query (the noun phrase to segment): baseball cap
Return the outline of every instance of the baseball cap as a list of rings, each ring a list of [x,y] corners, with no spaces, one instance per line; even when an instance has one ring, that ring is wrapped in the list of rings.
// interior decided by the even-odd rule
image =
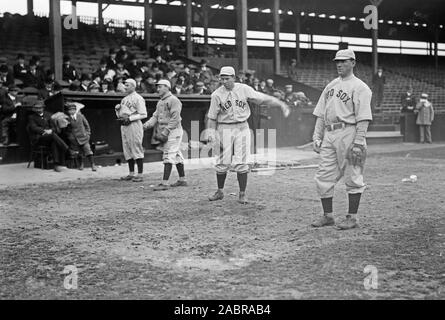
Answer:
[[[125,82],[125,83],[129,83],[133,85],[135,88],[136,86],[136,81],[134,79],[128,78],[130,79],[126,79]]]
[[[351,49],[344,49],[337,51],[337,52],[333,61],[342,60],[356,59],[354,51]]]
[[[164,85],[168,87],[170,89],[171,89],[171,85],[170,81],[165,79],[163,79],[159,80],[156,84],[157,85]]]
[[[424,93],[422,93],[421,96],[421,98],[426,98],[424,99],[428,98],[428,94]]]
[[[225,66],[221,68],[219,76],[220,74],[220,76],[224,75],[235,76],[235,71],[233,67],[229,66]]]

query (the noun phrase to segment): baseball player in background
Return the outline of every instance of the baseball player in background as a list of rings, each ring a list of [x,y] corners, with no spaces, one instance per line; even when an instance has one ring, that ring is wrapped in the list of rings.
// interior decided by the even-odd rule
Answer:
[[[243,204],[248,202],[245,194],[247,183],[247,175],[249,170],[248,161],[251,139],[249,127],[247,120],[251,113],[249,102],[257,104],[266,104],[272,106],[277,106],[281,108],[286,118],[289,114],[290,110],[286,103],[275,98],[256,91],[251,87],[245,84],[235,83],[235,71],[233,67],[227,66],[221,68],[219,76],[222,84],[219,88],[212,93],[210,106],[208,114],[208,140],[210,143],[215,142],[217,147],[219,145],[219,152],[216,162],[216,170],[218,190],[213,195],[209,197],[209,201],[221,200],[224,196],[223,191],[228,169],[232,166],[236,172],[240,190],[239,195],[239,202]],[[234,151],[234,155],[232,159],[232,148]]]
[[[372,119],[371,106],[372,93],[369,87],[352,73],[356,63],[355,54],[351,49],[337,51],[334,59],[339,77],[330,82],[323,91],[313,113],[317,117],[313,137],[314,151],[320,154],[320,164],[315,177],[318,193],[321,198],[324,215],[312,224],[313,228],[334,225],[333,204],[334,185],[344,176],[349,202],[349,210],[345,218],[336,225],[338,229],[346,230],[357,227],[357,213],[361,196],[365,188],[363,173],[366,156],[366,135],[369,123]]]
[[[184,159],[180,149],[183,133],[181,122],[181,116],[182,104],[179,99],[170,92],[171,88],[171,84],[169,80],[163,79],[157,82],[157,90],[161,99],[157,102],[156,110],[150,119],[144,125],[144,130],[152,128],[157,124],[155,131],[153,134],[156,140],[160,141],[162,145],[164,167],[163,180],[159,185],[154,188],[155,192],[169,189],[169,187],[187,186],[184,168]],[[168,182],[172,169],[175,164],[180,178],[176,183],[169,185]]]
[[[122,177],[121,180],[137,182],[143,182],[143,170],[144,150],[142,145],[143,139],[143,125],[141,120],[147,118],[147,112],[145,102],[142,96],[135,91],[136,87],[136,83],[134,79],[126,79],[125,84],[126,95],[122,100],[120,104],[116,105],[115,109],[116,115],[121,124],[121,130],[123,151],[125,159],[128,163],[129,169],[129,175]],[[136,162],[138,169],[138,174],[136,177],[134,171]]]

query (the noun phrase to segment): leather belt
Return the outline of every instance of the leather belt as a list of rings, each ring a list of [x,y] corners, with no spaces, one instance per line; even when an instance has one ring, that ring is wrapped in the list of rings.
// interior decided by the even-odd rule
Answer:
[[[340,123],[335,123],[327,125],[325,125],[326,130],[328,131],[332,131],[345,128],[346,127],[351,126],[355,126],[355,124],[351,124],[342,122],[338,122]]]

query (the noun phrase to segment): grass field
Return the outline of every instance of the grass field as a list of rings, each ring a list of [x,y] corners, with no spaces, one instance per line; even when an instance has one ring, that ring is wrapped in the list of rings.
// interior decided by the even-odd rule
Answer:
[[[236,174],[229,175],[224,200],[211,204],[206,198],[215,188],[215,174],[211,169],[188,171],[190,187],[154,192],[149,186],[158,182],[158,176],[148,174],[143,184],[102,179],[10,188],[0,192],[1,233],[0,240],[0,299],[81,299],[85,298],[154,299],[423,299],[445,299],[445,200],[443,187],[445,178],[445,149],[444,145],[426,150],[408,151],[371,155],[368,159],[365,177],[368,187],[362,199],[359,215],[360,228],[346,231],[339,231],[332,227],[313,229],[308,225],[321,211],[313,179],[314,169],[289,169],[278,171],[272,176],[250,175],[248,189],[250,204],[243,206],[238,204],[234,195],[237,191]],[[336,189],[334,206],[335,216],[339,217],[346,213],[348,200],[341,182]],[[77,266],[78,288],[69,290],[64,287],[64,268],[71,265]],[[377,288],[367,290],[363,284],[370,274],[364,271],[366,266],[375,267]],[[419,176],[417,183],[403,183],[401,179],[412,174]]]

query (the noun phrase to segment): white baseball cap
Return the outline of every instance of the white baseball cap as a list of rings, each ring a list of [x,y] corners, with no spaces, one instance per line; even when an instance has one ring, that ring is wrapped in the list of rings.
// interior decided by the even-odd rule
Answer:
[[[220,76],[224,75],[235,76],[235,71],[233,67],[229,66],[225,66],[221,68],[219,76],[220,74]]]
[[[156,84],[157,85],[164,85],[168,87],[170,90],[171,88],[171,84],[169,80],[165,79],[163,79],[159,80]]]
[[[136,86],[136,81],[134,79],[128,78],[130,79],[126,79],[125,82],[125,83],[129,83],[133,85],[135,88]]]
[[[351,49],[344,49],[337,51],[337,52],[333,61],[342,60],[356,59],[354,51]]]

